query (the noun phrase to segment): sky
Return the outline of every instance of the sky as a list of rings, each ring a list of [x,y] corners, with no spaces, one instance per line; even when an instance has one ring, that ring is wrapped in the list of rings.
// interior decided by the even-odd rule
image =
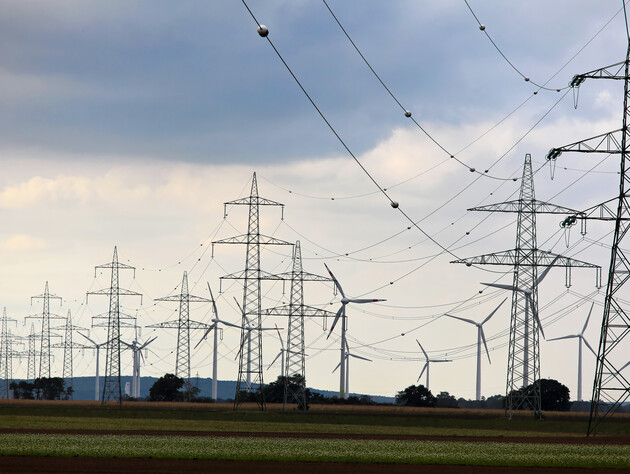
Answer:
[[[515,248],[516,215],[466,211],[470,207],[517,199],[525,153],[532,154],[537,198],[581,211],[618,194],[618,156],[564,154],[558,159],[553,177],[545,158],[547,150],[621,127],[623,84],[619,81],[586,81],[577,92],[566,88],[573,75],[625,60],[627,41],[621,2],[467,2],[485,28],[483,32],[465,1],[327,1],[337,18],[390,91],[422,128],[412,122],[368,68],[321,0],[249,0],[246,5],[269,31],[270,40],[357,161],[348,152],[319,115],[257,27],[243,3],[230,1],[20,1],[4,0],[0,6],[0,255],[0,302],[14,322],[9,329],[23,337],[40,324],[41,301],[30,299],[49,289],[64,300],[51,309],[64,318],[70,309],[74,323],[102,342],[107,336],[94,317],[108,311],[107,297],[85,294],[109,286],[109,274],[93,267],[110,262],[115,245],[121,261],[137,271],[121,271],[121,285],[143,294],[143,298],[122,298],[124,310],[138,319],[140,341],[157,336],[146,352],[142,375],[160,376],[175,369],[176,331],[146,327],[177,318],[177,304],[154,300],[177,293],[185,270],[192,294],[208,298],[207,283],[215,290],[220,318],[239,323],[234,297],[242,300],[242,286],[219,277],[244,269],[245,247],[210,242],[247,232],[247,209],[238,205],[224,210],[223,203],[248,195],[255,171],[261,196],[285,204],[284,209],[264,207],[260,213],[261,232],[289,242],[300,240],[304,270],[324,276],[326,262],[349,296],[387,299],[380,304],[348,306],[348,339],[351,351],[372,361],[351,361],[350,391],[390,396],[416,382],[424,362],[416,338],[432,357],[454,360],[431,368],[430,390],[474,398],[476,328],[443,316],[446,312],[481,322],[509,293],[483,289],[482,282],[511,283],[511,268],[456,265],[451,260]],[[540,313],[547,338],[580,333],[592,301],[596,305],[584,336],[597,348],[605,289],[597,289],[593,270],[575,270],[566,289],[564,269],[553,269],[539,290]],[[613,227],[609,222],[589,222],[586,235],[559,227],[561,217],[540,215],[537,220],[538,247],[599,265],[607,275]],[[330,321],[306,321],[307,385],[321,389],[338,390],[339,332],[326,339]],[[509,304],[505,304],[484,327],[492,363],[482,362],[482,395],[505,394]],[[577,340],[541,342],[541,376],[559,379],[577,394]],[[236,379],[239,331],[225,328],[220,346],[219,380]],[[340,304],[331,284],[304,283],[305,303],[336,312]],[[261,267],[271,273],[291,270],[291,247],[264,248]],[[264,379],[270,383],[280,374],[279,362],[266,369],[281,348],[278,336],[271,333],[263,337]],[[207,341],[192,352],[192,375],[211,376],[211,344]],[[263,308],[281,305],[289,299],[288,286],[270,283],[263,285]],[[94,374],[95,359],[93,350],[76,350],[74,376]],[[587,399],[592,389],[595,357],[585,350],[583,390]],[[209,304],[191,305],[191,320],[208,323],[213,316]],[[14,378],[26,377],[27,358],[14,360]],[[53,372],[62,374],[62,350],[54,350]],[[131,374],[132,354],[122,353],[123,375]],[[394,210],[367,174],[400,206]],[[269,317],[264,322],[287,329],[286,320]],[[122,338],[133,339],[133,331],[124,329]],[[419,224],[415,229],[400,211]]]

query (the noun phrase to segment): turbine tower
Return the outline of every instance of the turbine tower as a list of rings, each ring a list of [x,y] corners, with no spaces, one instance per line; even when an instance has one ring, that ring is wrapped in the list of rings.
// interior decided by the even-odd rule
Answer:
[[[286,356],[286,363],[284,383],[283,408],[285,411],[289,403],[296,403],[299,409],[306,410],[307,406],[306,394],[305,353],[305,341],[304,328],[305,318],[325,318],[334,316],[334,313],[304,304],[303,281],[313,281],[328,282],[330,278],[309,273],[304,271],[302,266],[301,247],[299,239],[293,248],[293,265],[291,273],[278,275],[283,278],[291,281],[290,304],[265,310],[264,315],[288,317],[288,324]]]
[[[549,339],[547,341],[553,341],[566,339],[577,338],[578,340],[578,362],[577,385],[577,401],[582,401],[582,344],[584,343],[591,352],[597,357],[597,355],[586,339],[584,337],[584,333],[587,327],[593,308],[594,303],[592,303],[591,307],[582,330],[579,334],[571,335]]]
[[[258,191],[256,173],[253,173],[250,196],[225,203],[224,207],[226,211],[227,205],[247,205],[249,211],[248,230],[246,234],[213,242],[213,244],[246,244],[245,270],[221,277],[221,279],[235,279],[244,280],[243,291],[241,333],[241,348],[249,338],[252,351],[246,358],[241,350],[240,354],[239,365],[234,403],[234,409],[238,409],[241,402],[241,389],[250,392],[256,389],[259,393],[258,404],[262,411],[266,408],[262,389],[263,385],[262,337],[261,326],[262,322],[261,293],[261,280],[276,280],[280,278],[261,269],[260,254],[262,245],[292,245],[291,243],[260,234],[259,218],[260,206],[279,206],[283,208],[283,204],[260,197]],[[256,331],[253,338],[247,334],[251,330]]]
[[[570,267],[600,268],[594,265],[537,249],[536,230],[536,213],[563,214],[577,214],[575,210],[536,200],[530,154],[526,154],[518,200],[473,208],[469,211],[517,212],[516,244],[515,249],[457,260],[450,263],[465,263],[468,267],[474,264],[509,265],[513,267],[512,299],[507,371],[506,394],[506,417],[511,418],[514,410],[531,410],[536,418],[542,416],[540,385],[539,330],[543,330],[538,321],[538,266],[559,266],[566,267],[566,282],[570,285]],[[529,385],[530,390],[519,390]],[[530,308],[534,317],[530,318]]]
[[[476,384],[476,399],[477,401],[481,400],[481,343],[483,343],[488,359],[489,363],[491,363],[488,349],[483,329],[483,325],[492,318],[492,317],[498,310],[506,300],[506,297],[480,324],[472,320],[453,315],[446,314],[446,316],[453,318],[472,324],[477,327],[477,361]]]
[[[109,401],[114,401],[120,406],[122,402],[120,354],[121,350],[121,326],[129,325],[124,319],[135,319],[120,312],[120,296],[140,296],[142,302],[142,294],[119,287],[119,270],[133,270],[135,279],[135,267],[118,262],[117,246],[115,246],[111,263],[103,264],[95,267],[95,274],[100,269],[111,269],[111,283],[109,288],[87,293],[86,298],[90,295],[109,295],[109,311],[107,317],[107,325],[108,331],[106,351],[106,365],[102,399],[103,406]],[[102,326],[102,324],[93,323],[93,327]],[[92,319],[102,319],[104,316],[97,316]]]
[[[157,336],[154,337],[141,344],[138,340],[137,331],[137,326],[136,328],[136,336],[131,344],[121,340],[122,343],[128,348],[132,350],[133,356],[133,370],[131,388],[131,396],[137,399],[140,398],[140,385],[141,381],[140,372],[141,358],[144,359],[141,351],[157,338]]]
[[[177,322],[169,321],[147,326],[151,328],[177,328],[177,347],[176,352],[175,375],[182,378],[186,381],[189,402],[192,396],[191,387],[191,370],[190,329],[207,329],[209,325],[195,321],[190,321],[190,303],[207,303],[213,300],[192,295],[189,294],[187,272],[183,272],[180,294],[166,297],[158,298],[154,301],[175,301],[179,302],[179,317]]]
[[[50,309],[50,299],[57,299],[61,302],[62,298],[58,296],[50,294],[48,282],[46,281],[44,293],[41,295],[31,297],[31,304],[34,299],[43,299],[43,307],[41,315],[37,315],[27,316],[27,318],[41,318],[42,322],[40,353],[39,378],[45,377],[50,379],[51,375],[51,337],[60,337],[57,335],[51,334],[50,319],[64,319],[63,317],[55,314],[51,314]]]
[[[340,385],[339,398],[347,398],[348,378],[346,374],[349,369],[349,355],[358,358],[363,358],[349,353],[346,336],[347,327],[346,312],[346,307],[348,303],[354,303],[361,304],[385,301],[385,299],[353,299],[347,298],[340,284],[326,264],[324,264],[334,283],[335,287],[342,296],[341,302],[341,306],[337,312],[329,333],[327,339],[331,335],[339,319],[341,318],[342,324],[341,333],[340,366]]]
[[[627,360],[629,343],[630,323],[630,314],[627,309],[627,296],[622,289],[628,282],[628,270],[630,266],[630,254],[626,251],[630,226],[630,204],[628,200],[628,182],[630,178],[629,156],[630,112],[630,36],[629,34],[625,60],[615,64],[574,76],[569,86],[577,88],[587,79],[605,79],[623,81],[624,89],[622,116],[622,125],[620,129],[557,148],[552,148],[547,155],[547,160],[554,162],[564,152],[620,154],[620,173],[619,193],[616,199],[616,209],[612,210],[607,205],[610,201],[593,207],[588,214],[588,219],[614,220],[615,224],[600,336],[587,435],[595,435],[600,421],[611,415],[630,397],[630,381],[621,372],[620,366]]]
[[[426,369],[426,389],[430,391],[429,384],[429,375],[430,363],[435,363],[452,362],[452,360],[442,359],[429,359],[428,355],[418,340],[416,338],[416,342],[417,342],[425,357],[425,363],[422,370],[419,375],[417,381],[419,381]]]
[[[212,320],[213,324],[207,327],[206,331],[199,341],[195,346],[195,350],[207,336],[210,332],[214,330],[213,351],[213,370],[212,377],[211,398],[216,401],[218,397],[218,347],[219,331],[221,331],[221,341],[222,339],[222,328],[217,327],[220,322],[216,304],[209,282],[208,287],[211,297],[212,307],[213,313],[216,319]]]

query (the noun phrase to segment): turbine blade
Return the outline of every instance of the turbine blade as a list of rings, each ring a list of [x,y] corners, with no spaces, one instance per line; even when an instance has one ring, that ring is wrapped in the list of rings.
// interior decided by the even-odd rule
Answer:
[[[336,287],[340,293],[343,298],[345,298],[345,295],[341,286],[336,278],[325,263],[324,264],[334,283]]]
[[[327,338],[328,339],[332,333],[342,313],[345,313],[345,305],[342,304],[342,305],[337,312],[334,320],[328,335]]]
[[[244,314],[243,310],[241,306],[238,301],[237,301],[235,297],[234,296],[234,300],[242,315]]]
[[[545,337],[543,328],[538,315],[538,311],[534,308],[533,299],[531,296],[531,293],[525,293],[526,299],[527,304],[528,303],[534,317],[537,322],[538,326],[539,329],[543,337],[543,339],[547,339]]]
[[[480,284],[485,285],[491,287],[502,289],[513,291],[523,291],[512,285],[508,285],[493,283],[482,283]]]
[[[506,297],[497,307],[494,311],[493,311],[482,321],[481,325],[485,324],[498,310],[504,303],[507,299]]]
[[[583,335],[585,331],[589,321],[594,305],[594,303],[593,301],[590,309],[588,315],[581,333],[579,334]]]
[[[207,284],[210,294],[212,303],[213,311],[215,317],[218,317],[218,313],[215,301],[209,282],[207,282]]]
[[[554,259],[549,266],[548,265],[539,277],[536,282],[535,285],[536,286],[542,282],[542,281],[553,267],[555,263],[558,259],[561,256],[557,255]]]
[[[486,341],[484,332],[482,327],[480,325],[479,329],[481,338],[484,345],[485,350],[488,358],[489,363],[491,364],[488,347]]]
[[[429,362],[427,361],[423,367],[423,368],[418,377],[417,382],[419,381],[425,371],[427,367]]]
[[[584,341],[585,344],[591,351],[595,356],[596,358],[597,356],[597,354],[585,338],[581,337],[582,341]]]
[[[617,370],[617,373],[621,372],[621,370],[622,370],[628,366],[630,365],[630,361],[626,363],[621,367],[621,368]]]
[[[372,362],[372,360],[367,358],[350,353],[347,354],[350,356],[359,359],[367,361]]]
[[[342,362],[339,362],[336,367],[335,367],[331,373],[333,373],[340,367],[341,363]]]
[[[230,322],[218,319],[215,319],[216,322],[220,322],[220,323],[228,326],[237,328],[242,329],[243,329],[242,326],[241,326],[231,323]]]
[[[568,335],[566,336],[553,338],[551,339],[546,340],[549,341],[553,341],[567,339],[575,338],[579,338],[581,336],[579,335]]]
[[[217,327],[217,323],[215,323],[209,327],[198,342],[194,347],[195,350],[206,338],[211,331]]]
[[[416,338],[416,341],[421,349],[424,355],[428,362],[428,356],[426,352],[418,340]]]
[[[78,331],[77,332],[89,341],[93,343],[94,345],[98,345],[95,341],[84,334]]]
[[[280,356],[281,355],[281,351],[280,354],[279,352],[270,364],[269,363],[268,369],[273,365]]]
[[[364,303],[371,303],[375,302],[386,301],[385,299],[348,299],[348,302],[353,303],[363,304]]]
[[[284,350],[284,344],[278,327],[276,323],[275,325],[275,328],[277,332],[278,336],[280,340],[282,350]]]
[[[446,313],[444,315],[449,317],[463,321],[469,323],[474,324],[472,325],[477,325],[477,323],[475,321],[465,318],[460,317]]]

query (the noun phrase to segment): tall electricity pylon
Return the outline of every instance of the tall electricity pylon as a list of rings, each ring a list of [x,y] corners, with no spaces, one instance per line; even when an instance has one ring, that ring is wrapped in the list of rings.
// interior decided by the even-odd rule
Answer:
[[[249,210],[248,233],[242,235],[216,241],[212,244],[246,244],[246,253],[245,270],[221,277],[221,279],[235,279],[244,280],[244,286],[242,310],[241,335],[239,362],[239,368],[233,409],[237,409],[242,400],[241,391],[244,387],[247,392],[252,392],[255,384],[259,394],[258,401],[259,407],[264,411],[265,405],[263,390],[263,377],[261,315],[261,281],[281,279],[270,273],[261,270],[260,257],[261,245],[292,245],[291,243],[260,234],[259,223],[259,216],[260,206],[285,206],[280,203],[259,197],[257,184],[256,173],[253,173],[250,196],[224,203],[224,217],[227,216],[226,210],[228,205],[247,205]],[[244,348],[251,344],[251,353],[246,356]],[[250,330],[255,333],[248,342]]]
[[[27,316],[27,318],[42,318],[42,323],[40,353],[39,377],[51,378],[51,337],[60,337],[55,334],[51,334],[50,319],[64,319],[63,317],[50,312],[50,299],[57,299],[61,302],[62,298],[58,296],[50,294],[48,282],[46,282],[44,294],[31,297],[31,302],[35,299],[43,299],[43,309],[41,315],[35,315]]]
[[[148,326],[146,327],[155,328],[177,328],[177,347],[176,352],[175,375],[185,379],[187,388],[188,399],[190,400],[192,395],[191,388],[191,364],[190,329],[207,329],[211,325],[190,320],[190,303],[208,303],[213,302],[209,299],[189,294],[187,272],[183,272],[180,295],[176,295],[158,298],[154,301],[179,301],[179,316],[178,321],[169,321]]]
[[[62,343],[53,344],[51,347],[58,348],[63,348],[63,366],[62,377],[67,384],[67,387],[73,388],[73,350],[89,348],[89,346],[73,342],[72,332],[78,330],[84,330],[86,329],[72,324],[71,310],[68,310],[66,321],[64,326],[53,329],[64,330],[64,338]],[[72,392],[70,392],[70,398],[72,398]]]
[[[5,399],[9,399],[9,390],[12,377],[12,361],[13,357],[12,340],[12,336],[8,329],[8,323],[13,322],[17,323],[17,321],[7,317],[6,306],[3,311],[3,314],[1,322],[0,345],[0,398]]]
[[[622,128],[564,146],[551,149],[546,158],[553,161],[563,152],[620,154],[620,175],[619,194],[616,200],[616,212],[605,206],[610,201],[593,207],[587,218],[602,220],[614,220],[615,224],[600,337],[587,435],[595,435],[599,424],[604,418],[614,413],[630,396],[630,380],[621,373],[621,367],[628,359],[630,324],[630,315],[627,310],[627,294],[620,290],[627,284],[630,273],[630,253],[623,248],[624,240],[627,248],[630,225],[630,209],[628,184],[630,180],[630,169],[628,169],[628,151],[630,104],[630,38],[629,38],[625,61],[574,76],[569,85],[577,89],[586,79],[606,79],[624,81]]]
[[[86,300],[89,295],[108,295],[110,303],[107,318],[107,325],[108,331],[106,351],[106,366],[103,390],[102,405],[104,405],[109,401],[113,401],[120,405],[122,404],[121,375],[121,366],[120,362],[121,342],[120,338],[121,326],[130,326],[122,320],[135,318],[120,312],[120,296],[142,296],[141,294],[127,289],[119,288],[119,270],[133,270],[135,279],[135,267],[118,262],[117,248],[115,245],[112,262],[95,267],[95,274],[100,269],[111,269],[111,283],[109,288],[86,293]],[[93,322],[93,327],[97,327],[102,325]],[[101,319],[105,316],[97,316],[92,319]]]
[[[36,377],[36,360],[38,353],[36,350],[36,340],[37,336],[34,328],[34,324],[32,324],[30,334],[27,336],[28,340],[28,348],[27,371],[27,380],[33,381]]]
[[[468,211],[517,212],[517,232],[515,249],[453,261],[452,263],[504,265],[513,265],[513,284],[506,386],[506,417],[511,418],[514,410],[531,410],[537,418],[541,416],[539,333],[541,330],[538,321],[538,266],[550,266],[566,267],[566,282],[570,285],[570,267],[600,268],[591,264],[537,249],[536,232],[536,213],[557,214],[577,214],[575,210],[536,200],[530,154],[526,154],[519,197],[518,200],[472,208]],[[521,389],[529,386],[528,390]]]
[[[284,383],[283,410],[290,403],[296,403],[299,409],[307,410],[306,389],[304,324],[306,317],[334,317],[335,313],[304,305],[303,286],[303,281],[315,281],[330,282],[331,278],[321,276],[309,273],[303,271],[302,264],[300,241],[297,241],[294,248],[292,273],[278,275],[278,277],[291,281],[290,304],[265,310],[263,315],[281,316],[288,317],[288,325],[285,374]]]

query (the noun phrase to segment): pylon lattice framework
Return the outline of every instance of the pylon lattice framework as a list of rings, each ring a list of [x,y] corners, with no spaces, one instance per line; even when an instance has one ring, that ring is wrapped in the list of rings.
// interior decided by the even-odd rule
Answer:
[[[627,186],[630,181],[630,171],[628,167],[628,149],[630,105],[630,38],[629,38],[625,61],[574,76],[570,84],[574,88],[578,87],[587,79],[606,79],[624,81],[623,115],[621,129],[606,133],[564,146],[551,149],[546,157],[553,163],[562,152],[620,154],[620,181],[616,213],[609,213],[605,203],[594,208],[600,211],[599,215],[592,213],[587,218],[601,220],[612,220],[605,214],[613,214],[615,224],[600,337],[587,435],[596,434],[599,423],[605,418],[613,414],[630,396],[630,380],[620,372],[628,357],[628,336],[630,332],[630,316],[626,310],[627,296],[621,291],[630,277],[630,256],[623,249],[623,242],[628,240],[628,231],[630,227],[630,209]]]
[[[225,203],[225,210],[230,205],[246,205],[249,209],[248,232],[242,235],[216,241],[212,244],[246,244],[246,255],[245,270],[221,277],[221,279],[235,279],[244,280],[243,288],[242,314],[238,377],[233,408],[237,409],[242,400],[240,392],[244,387],[247,392],[252,392],[255,384],[259,394],[257,402],[262,411],[265,407],[264,395],[262,391],[263,383],[261,312],[261,280],[275,280],[282,279],[272,274],[261,270],[260,257],[260,245],[293,245],[289,242],[260,234],[259,223],[260,206],[279,206],[283,208],[283,204],[274,201],[259,197],[257,184],[256,173],[254,173],[249,197],[239,199]],[[250,347],[246,356],[244,353],[246,347]],[[248,333],[254,332],[253,336]]]
[[[3,310],[3,314],[1,322],[0,345],[0,398],[5,399],[9,399],[9,390],[12,377],[12,361],[13,357],[12,340],[12,335],[8,329],[8,322],[17,322],[16,320],[8,318],[5,306]]]
[[[65,324],[63,327],[53,328],[65,331],[63,342],[51,345],[54,348],[63,348],[63,364],[62,377],[69,388],[73,388],[73,349],[80,349],[89,348],[89,346],[73,342],[72,332],[76,330],[84,330],[86,329],[72,324],[71,310],[68,310]],[[71,393],[70,397],[72,397],[72,390]]]
[[[35,299],[43,299],[43,307],[41,315],[36,315],[26,316],[30,318],[42,319],[42,327],[40,335],[41,344],[40,345],[40,354],[39,377],[51,378],[51,337],[59,337],[59,335],[51,333],[50,322],[51,319],[64,319],[63,317],[50,312],[50,299],[57,299],[61,302],[62,298],[58,296],[50,294],[48,282],[46,282],[44,294],[31,297],[31,302]]]
[[[111,283],[109,288],[86,293],[89,295],[108,295],[110,302],[108,316],[94,316],[92,327],[103,327],[101,323],[94,324],[94,319],[108,318],[106,324],[108,331],[106,349],[106,367],[103,388],[102,404],[112,401],[122,405],[121,374],[120,354],[121,350],[121,326],[134,326],[124,321],[135,318],[120,312],[120,296],[142,296],[142,294],[119,287],[119,270],[133,270],[135,279],[135,267],[118,262],[117,248],[115,245],[112,262],[95,267],[95,274],[100,269],[111,269]]]
[[[300,409],[307,409],[306,389],[305,354],[304,323],[306,317],[334,317],[335,313],[304,305],[303,286],[303,281],[316,281],[329,282],[330,278],[304,272],[302,266],[300,241],[297,241],[294,248],[292,273],[277,275],[283,279],[290,279],[291,285],[290,304],[262,311],[264,315],[288,317],[286,363],[284,384],[283,407],[286,411],[288,403],[296,403]]]
[[[517,212],[516,249],[453,261],[452,263],[503,265],[512,265],[514,269],[506,386],[506,416],[511,418],[514,410],[529,409],[539,418],[541,414],[539,331],[538,322],[529,312],[527,297],[524,292],[515,290],[526,288],[531,290],[530,302],[533,312],[538,313],[537,266],[561,266],[567,268],[567,284],[570,283],[570,267],[584,267],[597,268],[595,265],[539,250],[536,239],[536,213],[559,214],[576,214],[575,210],[536,200],[530,154],[526,154],[519,197],[518,201],[511,201],[468,209],[470,211]],[[529,390],[520,390],[529,386]]]
[[[177,341],[175,371],[175,375],[185,379],[187,385],[188,399],[192,394],[190,389],[191,381],[191,364],[190,329],[207,329],[211,325],[195,321],[190,320],[190,303],[210,303],[211,299],[190,295],[189,293],[187,272],[183,272],[180,294],[166,297],[158,298],[154,301],[175,301],[179,302],[179,316],[177,321],[169,321],[147,326],[151,328],[177,328]]]

